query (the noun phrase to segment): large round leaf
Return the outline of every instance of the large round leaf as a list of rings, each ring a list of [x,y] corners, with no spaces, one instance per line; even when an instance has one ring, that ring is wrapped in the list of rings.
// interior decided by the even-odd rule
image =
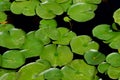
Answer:
[[[56,15],[51,12],[48,10],[42,7],[41,5],[37,5],[36,10],[37,15],[42,18],[45,19],[53,19]]]
[[[43,52],[40,56],[40,58],[47,60],[50,62],[52,66],[62,66],[68,64],[73,58],[73,54],[70,50],[69,47],[65,46],[60,46],[60,44],[57,48],[56,45],[52,44],[48,44],[50,45],[46,45],[43,50]],[[66,57],[67,55],[67,59]]]
[[[86,3],[77,3],[75,4],[74,4],[69,8],[67,13],[70,17],[71,18],[76,21],[80,22],[84,22],[92,19],[93,17],[94,19],[95,14],[93,10],[92,9],[91,5]]]
[[[105,59],[105,55],[100,52],[96,50],[91,49],[91,50],[85,52],[84,57],[87,63],[93,65],[97,65],[104,61]]]
[[[61,15],[63,13],[63,9],[58,3],[54,2],[50,1],[52,2],[49,1],[45,1],[47,2],[41,3],[41,6],[45,8],[46,10],[47,8],[49,12],[51,12],[56,15]]]
[[[98,43],[97,43],[93,41],[92,40],[89,36],[85,35],[83,35],[74,37],[73,38],[70,43],[71,48],[74,53],[82,55],[87,51],[90,51],[88,50],[93,49],[98,50],[99,46]]]
[[[115,67],[120,67],[120,61],[119,63],[120,59],[120,54],[116,52],[115,52],[108,54],[106,58],[106,61],[110,64]]]
[[[16,80],[37,80],[35,78],[43,71],[49,68],[51,66],[48,64],[37,62],[33,62],[28,64],[27,64],[19,69],[18,74],[18,78],[17,76],[18,79]]]
[[[2,56],[2,67],[6,68],[10,68],[14,69],[18,68],[24,64],[25,63],[25,59],[22,53],[23,52],[21,52],[18,50],[8,50],[10,51],[6,51]]]
[[[24,49],[24,55],[26,58],[38,56],[41,54],[43,47],[43,43],[39,40],[35,38],[35,31],[30,31],[32,32],[27,33],[26,39],[24,45],[23,43],[22,49]]]
[[[76,60],[78,59],[74,60],[69,64],[71,65],[64,66],[62,69],[63,75],[64,75],[62,79],[63,80],[93,80],[94,76],[96,75],[96,71],[95,67],[87,64],[82,60]]]

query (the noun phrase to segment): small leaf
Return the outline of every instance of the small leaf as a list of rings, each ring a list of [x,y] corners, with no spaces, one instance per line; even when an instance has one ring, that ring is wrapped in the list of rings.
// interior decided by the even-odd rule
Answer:
[[[119,8],[115,11],[114,12],[113,17],[115,22],[120,25],[120,14],[119,16],[120,12],[120,8]]]
[[[7,16],[4,12],[0,12],[0,23],[6,21],[7,20]]]
[[[118,79],[120,76],[120,67],[117,67],[109,66],[107,73],[110,78],[113,79]]]
[[[40,26],[38,27],[43,28],[50,27],[53,28],[51,27],[56,28],[57,27],[57,23],[55,19],[42,19],[40,22]]]
[[[106,58],[106,61],[111,65],[115,67],[120,67],[120,61],[119,63],[120,59],[120,54],[116,52],[115,52],[108,54]]]
[[[110,65],[110,64],[106,62],[103,62],[99,64],[97,68],[100,73],[106,73]]]
[[[85,52],[84,57],[87,63],[93,65],[97,65],[104,61],[105,59],[105,55],[100,52],[96,51],[98,50],[91,50],[93,49],[90,50]]]
[[[20,51],[16,50],[8,50],[10,51],[6,51],[2,56],[2,67],[7,68],[15,69],[20,67],[21,66],[25,63],[25,59],[23,55]]]

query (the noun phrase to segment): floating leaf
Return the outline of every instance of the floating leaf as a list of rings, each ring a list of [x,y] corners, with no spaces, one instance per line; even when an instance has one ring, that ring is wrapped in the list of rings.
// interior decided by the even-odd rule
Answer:
[[[97,25],[92,31],[93,35],[94,36],[100,39],[105,40],[109,40],[117,35],[110,29],[110,25],[106,24],[99,24],[101,25]]]
[[[33,62],[28,64],[27,64],[19,69],[18,74],[18,78],[17,76],[18,79],[16,80],[33,80],[42,72],[50,67],[50,65],[45,63]],[[28,74],[29,74],[29,75],[28,76]]]
[[[76,33],[73,32],[68,30],[67,28],[59,28],[57,29],[60,33],[60,34],[57,40],[53,41],[54,44],[66,45],[70,45],[69,44],[73,37],[76,37]]]
[[[60,69],[56,68],[51,68],[49,69],[48,69],[43,72],[44,76],[45,79],[50,80],[60,80],[63,76],[63,75]]]
[[[78,59],[74,60],[69,64],[71,65],[64,66],[61,71],[62,71],[64,76],[63,76],[62,80],[93,80],[94,76],[96,75],[96,71],[95,67],[87,64],[82,60],[76,60]]]
[[[0,53],[0,67],[2,64],[2,57]]]
[[[100,4],[102,0],[73,0],[73,3],[83,2],[93,4]]]
[[[48,44],[50,45],[46,45],[43,50],[43,52],[40,56],[41,60],[42,59],[48,60],[51,64],[53,66],[61,66],[66,64],[70,62],[73,58],[73,53],[70,51],[69,47],[65,46],[60,46],[60,44],[57,48],[56,45],[52,44]],[[64,57],[68,56],[67,57],[67,58]]]
[[[38,56],[41,54],[43,47],[43,43],[39,40],[35,38],[35,31],[30,31],[32,32],[27,33],[26,40],[22,47],[23,50],[24,48],[24,55],[26,58]]]
[[[14,72],[10,72],[12,73],[6,73],[0,77],[0,80],[16,80],[16,73]]]
[[[21,1],[23,2],[19,1],[15,1],[13,2],[12,3],[10,8],[11,12],[13,12],[15,14],[22,14],[23,10],[26,6],[27,5],[29,4],[29,1]]]
[[[25,63],[25,59],[23,55],[20,51],[16,50],[8,50],[10,51],[6,51],[2,56],[2,67],[7,68],[15,69],[20,67],[21,66]]]
[[[120,14],[119,16],[120,12],[120,8],[119,8],[114,12],[113,17],[115,22],[120,25]]]
[[[5,0],[7,1],[3,0],[1,1],[0,2],[0,11],[9,11],[10,9],[10,5],[11,5],[10,1]]]
[[[94,19],[95,14],[90,4],[84,3],[77,3],[75,4],[74,4],[69,8],[67,13],[69,16],[71,18],[76,21],[80,22],[84,22],[92,19],[93,17]]]
[[[70,0],[56,0],[57,3],[63,3],[68,1]]]
[[[104,61],[105,59],[105,55],[100,52],[96,50],[90,49],[92,50],[88,50],[90,51],[85,52],[84,57],[87,63],[93,65],[97,65]]]
[[[36,10],[37,15],[42,18],[45,19],[53,19],[56,15],[51,12],[48,10],[42,7],[41,5],[37,5]]]
[[[41,3],[41,6],[48,10],[50,12],[56,15],[60,15],[64,12],[63,9],[58,3],[50,1],[45,1],[47,2]]]
[[[85,52],[91,50],[89,49],[93,49],[98,50],[99,46],[98,43],[97,43],[93,41],[92,40],[89,36],[85,35],[83,35],[74,37],[73,38],[70,43],[70,44],[72,51],[73,52],[77,54],[83,55]]]
[[[115,52],[108,54],[106,58],[106,61],[111,65],[115,67],[120,67],[120,61],[119,63],[120,59],[120,54],[116,52]]]
[[[57,27],[57,23],[55,19],[42,19],[40,22],[40,26],[38,27],[42,28],[51,27],[56,28]]]
[[[99,64],[97,68],[100,73],[106,73],[110,65],[110,64],[106,62],[103,62]]]
[[[42,41],[45,46],[47,44],[50,43],[50,39],[47,35],[47,31],[46,33],[47,29],[48,28],[40,28],[42,29],[38,29],[35,33],[35,37],[39,40]]]
[[[7,20],[7,16],[4,12],[0,12],[0,23],[6,21]]]
[[[120,76],[120,67],[117,67],[109,66],[107,73],[110,78],[113,79],[118,79]]]

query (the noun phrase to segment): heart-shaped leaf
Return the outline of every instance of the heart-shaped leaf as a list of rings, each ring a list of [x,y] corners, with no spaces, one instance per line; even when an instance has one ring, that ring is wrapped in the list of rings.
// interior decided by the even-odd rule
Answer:
[[[20,67],[21,66],[25,63],[25,59],[22,53],[23,52],[21,52],[18,50],[8,50],[10,51],[6,51],[2,56],[2,67],[7,68],[15,69]]]
[[[35,31],[30,31],[32,32],[27,33],[26,39],[24,45],[23,43],[22,49],[24,49],[24,55],[26,58],[38,56],[41,54],[43,47],[43,43],[39,40],[35,38]]]
[[[105,55],[100,52],[96,50],[91,49],[91,50],[85,52],[84,57],[87,63],[93,65],[97,65],[104,61],[105,59]]]
[[[88,50],[93,49],[98,50],[99,46],[98,43],[97,43],[93,41],[92,40],[89,36],[85,35],[80,35],[82,36],[77,36],[72,39],[70,43],[71,48],[74,53],[82,55],[87,51],[90,51]]]

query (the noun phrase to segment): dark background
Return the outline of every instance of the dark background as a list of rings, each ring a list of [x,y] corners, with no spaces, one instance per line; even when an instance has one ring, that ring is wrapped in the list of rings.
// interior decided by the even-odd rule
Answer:
[[[58,27],[66,27],[73,31],[78,35],[88,35],[92,37],[94,41],[98,42],[100,44],[100,48],[99,51],[107,55],[108,54],[112,52],[114,52],[117,50],[112,49],[107,45],[109,44],[105,44],[100,40],[92,36],[92,30],[96,25],[103,24],[107,24],[111,25],[114,21],[112,15],[113,17],[113,13],[116,9],[120,8],[120,0],[102,0],[102,3],[98,5],[98,9],[95,11],[96,15],[93,19],[87,22],[83,23],[72,21],[71,22],[72,26],[70,26],[70,24],[63,21],[63,17],[67,15],[65,14],[61,15],[63,16],[58,16],[54,19],[56,19],[58,23]],[[42,20],[37,16],[30,17],[22,15],[17,15],[13,14],[10,12],[6,12],[8,15],[8,23],[10,23],[14,25],[18,28],[22,28],[24,31],[28,32],[33,30],[37,30],[39,25],[39,21]],[[104,73],[104,75],[100,74],[98,74],[99,76],[103,78],[103,80],[111,80],[106,74],[106,77]],[[0,47],[0,51],[3,52],[7,50],[8,49]],[[36,59],[37,57],[35,58],[29,59],[26,61],[30,62],[32,60]],[[76,55],[75,54],[75,58],[79,58],[82,56]],[[119,25],[118,28],[120,27]]]

